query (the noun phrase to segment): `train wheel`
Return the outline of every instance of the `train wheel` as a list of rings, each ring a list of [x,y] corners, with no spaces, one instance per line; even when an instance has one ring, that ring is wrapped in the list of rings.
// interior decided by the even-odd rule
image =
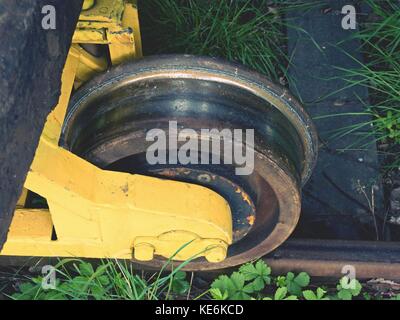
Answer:
[[[234,243],[229,247],[227,259],[222,262],[214,264],[200,258],[189,263],[186,269],[197,270],[217,269],[237,265],[266,254],[284,242],[294,229],[299,219],[301,204],[301,187],[309,178],[316,160],[317,139],[313,124],[296,99],[289,94],[285,88],[275,85],[261,75],[242,66],[211,58],[182,55],[149,57],[119,66],[93,79],[74,94],[69,107],[63,128],[60,144],[67,149],[98,166],[110,170],[143,174],[193,183],[205,186],[221,194],[231,205]],[[199,160],[213,157],[213,152],[201,150],[198,155],[199,164],[164,164],[150,165],[146,159],[146,151],[153,142],[146,140],[146,133],[155,128],[165,130],[168,139],[172,120],[179,129],[192,128],[199,139],[212,139],[201,135],[201,129],[215,129],[219,130],[254,129],[254,169],[249,175],[236,175],[239,165],[236,161],[217,165],[204,163]],[[144,264],[159,268],[165,260],[158,258]],[[178,142],[178,148],[185,142]]]

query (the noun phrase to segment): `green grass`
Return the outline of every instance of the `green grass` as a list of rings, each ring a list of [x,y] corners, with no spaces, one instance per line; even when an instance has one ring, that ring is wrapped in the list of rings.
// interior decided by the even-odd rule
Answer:
[[[43,277],[36,277],[20,282],[16,293],[8,297],[15,300],[154,300],[187,299],[240,300],[325,300],[382,299],[399,300],[400,296],[393,291],[384,293],[367,291],[359,281],[344,276],[335,283],[329,285],[313,284],[310,276],[305,272],[296,273],[290,272],[283,275],[273,276],[271,268],[261,260],[244,264],[236,271],[229,275],[224,274],[219,276],[205,289],[200,292],[192,287],[193,273],[189,283],[186,273],[178,268],[172,272],[164,273],[160,272],[145,276],[135,271],[129,262],[113,260],[103,261],[95,267],[91,263],[76,259],[61,260],[56,267],[56,287],[47,289],[42,288]],[[185,262],[180,266],[185,266]]]
[[[367,0],[368,3],[379,20],[375,22],[366,23],[365,28],[356,36],[361,40],[367,56],[368,63],[361,66],[356,75],[360,77],[362,84],[369,87],[373,104],[369,108],[370,112],[374,114],[374,120],[373,125],[380,141],[396,144],[400,144],[400,3],[392,1],[375,1]]]
[[[378,1],[366,0],[373,13],[373,19],[362,24],[361,30],[352,36],[361,40],[361,50],[364,54],[365,63],[352,58],[357,62],[358,67],[353,69],[341,69],[348,84],[346,88],[360,85],[368,88],[370,96],[370,103],[365,105],[365,112],[353,114],[344,113],[331,116],[343,116],[352,115],[361,117],[361,121],[354,125],[342,128],[331,137],[340,138],[349,134],[356,134],[360,136],[348,149],[361,149],[366,147],[371,141],[379,144],[388,146],[384,151],[388,158],[389,167],[397,167],[400,163],[400,153],[398,147],[400,143],[400,4],[393,1],[382,0]],[[367,134],[362,131],[370,125],[374,129]]]
[[[286,73],[289,62],[286,52],[286,26],[282,18],[288,7],[284,2],[291,2],[290,9],[298,8],[305,5],[298,1],[274,1],[280,5],[274,5],[273,1],[231,0],[210,1],[206,0],[147,0],[142,2],[140,7],[142,31],[144,42],[145,54],[166,53],[182,53],[218,57],[244,64],[276,80],[282,80]]]
[[[34,277],[26,281],[19,284],[19,292],[12,294],[9,298],[17,300],[148,300],[169,299],[173,298],[177,294],[181,295],[186,293],[189,287],[188,283],[185,279],[185,273],[178,268],[172,272],[165,275],[161,272],[155,273],[149,276],[145,276],[135,272],[131,264],[124,261],[113,260],[103,261],[95,268],[91,263],[78,259],[68,259],[60,261],[55,267],[56,273],[56,285],[54,288],[46,289],[42,287],[43,276]]]
[[[19,286],[20,291],[8,297],[17,300],[126,300],[147,300],[170,299],[177,295],[185,294],[189,289],[189,285],[185,279],[185,273],[180,270],[193,260],[201,256],[204,251],[194,255],[174,268],[172,262],[175,256],[183,249],[191,243],[190,241],[179,248],[163,265],[159,272],[154,273],[148,277],[136,273],[133,268],[133,265],[125,260],[101,260],[95,269],[92,264],[81,259],[74,258],[61,260],[58,264],[54,266],[56,280],[55,287],[49,289],[43,287],[43,276],[31,278]]]

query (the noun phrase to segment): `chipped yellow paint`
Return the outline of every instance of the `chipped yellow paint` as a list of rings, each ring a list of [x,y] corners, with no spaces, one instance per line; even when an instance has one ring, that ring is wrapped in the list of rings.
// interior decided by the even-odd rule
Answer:
[[[74,84],[74,88],[77,89],[84,83],[90,79],[96,74],[103,72],[107,69],[108,65],[107,60],[103,57],[96,57],[90,54],[79,46],[75,44],[71,46],[70,54],[75,56],[79,61],[77,68],[76,73]]]
[[[235,193],[237,193],[241,195],[242,199],[248,203],[249,205],[253,205],[252,204],[251,200],[248,194],[244,192],[241,188],[237,187],[235,191]]]
[[[136,1],[112,0],[97,0],[94,6],[89,9],[82,12],[79,19],[76,30],[73,37],[73,43],[79,44],[83,43],[90,44],[107,44],[109,48],[112,64],[119,64],[125,61],[142,56],[142,49],[137,5]]]
[[[253,225],[255,221],[255,216],[253,215],[251,215],[246,218],[249,224],[250,225],[252,226]]]

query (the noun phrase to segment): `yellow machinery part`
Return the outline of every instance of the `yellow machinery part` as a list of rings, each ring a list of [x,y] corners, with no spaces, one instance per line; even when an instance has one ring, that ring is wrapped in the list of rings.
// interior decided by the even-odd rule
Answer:
[[[87,2],[88,9],[82,11],[73,38],[73,43],[98,44],[104,44],[108,45],[112,62],[116,64],[138,57],[142,56],[142,51],[139,22],[137,7],[136,1],[114,0],[97,0],[94,5],[90,6],[90,1]]]
[[[25,188],[16,209],[6,242],[0,254],[4,255],[112,258],[135,258],[143,261],[152,260],[155,254],[168,258],[174,255],[174,260],[184,260],[203,255],[210,263],[225,260],[228,245],[232,243],[232,221],[229,205],[221,196],[204,187],[175,181],[102,170],[57,145],[73,85],[77,88],[96,73],[104,71],[107,67],[105,59],[94,57],[77,44],[108,44],[113,65],[141,56],[140,32],[135,1],[111,0],[98,0],[93,3],[86,1],[74,36],[72,45],[63,71],[61,93],[58,104],[48,117],[24,187],[46,198],[50,209],[29,209],[23,207],[26,197]],[[53,228],[57,237],[52,239]]]
[[[88,10],[89,9],[94,6],[95,2],[95,0],[84,0],[82,7],[82,11]]]

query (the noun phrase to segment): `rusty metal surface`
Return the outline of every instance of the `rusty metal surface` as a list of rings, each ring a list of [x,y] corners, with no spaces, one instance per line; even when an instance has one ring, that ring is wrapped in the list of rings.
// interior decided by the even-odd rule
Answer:
[[[400,242],[384,242],[328,240],[300,239],[290,239],[277,249],[262,259],[272,268],[273,274],[277,275],[292,271],[296,272],[305,271],[313,277],[317,277],[338,278],[344,275],[342,271],[343,266],[354,266],[356,273],[356,277],[360,279],[383,278],[389,280],[400,280]],[[59,261],[53,258],[13,257],[8,257],[0,256],[0,266],[27,266],[51,264],[55,264]],[[236,269],[224,269],[201,272],[201,276],[206,279],[213,279],[219,274],[226,274]],[[93,259],[87,259],[90,261],[98,261]],[[145,269],[152,269],[150,266]]]
[[[400,279],[400,243],[396,242],[356,241],[300,239],[290,239],[273,252],[262,258],[272,269],[274,273],[284,273],[290,271],[304,271],[308,273],[312,276],[321,277],[340,277],[344,275],[342,272],[344,266],[354,266],[357,279],[382,278],[395,280]]]

